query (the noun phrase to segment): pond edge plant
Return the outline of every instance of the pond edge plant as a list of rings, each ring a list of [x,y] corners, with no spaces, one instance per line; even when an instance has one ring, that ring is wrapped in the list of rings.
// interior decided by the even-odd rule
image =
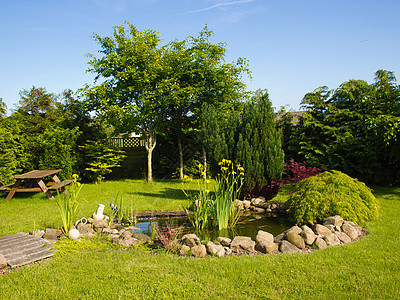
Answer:
[[[214,207],[213,212],[214,216],[213,220],[214,224],[219,230],[235,226],[239,218],[240,209],[237,208],[237,198],[240,194],[244,179],[244,168],[239,165],[241,164],[234,165],[231,160],[224,159],[219,163],[221,172],[217,177],[217,188],[215,194]]]
[[[192,206],[193,215],[190,216],[188,209],[185,208],[192,226],[200,230],[204,229],[210,226],[214,227],[218,227],[219,230],[235,226],[239,218],[240,210],[237,205],[237,197],[240,195],[243,184],[244,176],[244,168],[239,165],[239,164],[235,166],[231,160],[223,159],[219,164],[221,170],[216,179],[217,184],[214,188],[215,192],[211,193],[207,185],[211,181],[199,179],[198,183],[199,189]],[[200,172],[203,172],[203,166],[199,163],[199,168]],[[183,191],[187,197],[194,197],[191,195],[189,196],[183,189]]]
[[[77,210],[78,206],[78,201],[77,201],[79,193],[82,187],[81,183],[77,181],[79,177],[77,174],[73,174],[73,180],[72,185],[66,188],[66,193],[61,193],[61,195],[57,189],[57,196],[55,199],[57,205],[58,205],[62,220],[63,224],[63,231],[65,235],[68,235],[68,232],[73,228],[76,217]]]

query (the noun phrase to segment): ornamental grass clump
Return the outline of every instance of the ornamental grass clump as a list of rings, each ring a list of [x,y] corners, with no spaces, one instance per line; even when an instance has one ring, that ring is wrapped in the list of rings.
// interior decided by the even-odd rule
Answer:
[[[78,175],[74,173],[73,177],[73,181],[71,185],[67,188],[67,192],[60,194],[57,190],[57,196],[55,199],[60,211],[61,216],[63,224],[63,232],[67,235],[69,231],[73,228],[76,219],[76,215],[78,204],[77,199],[82,186],[78,180]]]
[[[241,189],[243,185],[244,172],[244,168],[239,165],[235,167],[231,160],[224,159],[219,163],[221,171],[216,180],[217,182],[217,188],[215,194],[213,216],[214,226],[219,228],[219,230],[233,226],[237,223],[239,216],[240,209],[237,208],[236,201],[239,194],[240,196]]]
[[[295,190],[288,201],[288,213],[290,217],[297,225],[306,224],[314,224],[321,221],[330,216],[335,215],[340,215],[343,219],[355,222],[360,225],[362,225],[369,220],[377,217],[379,209],[378,201],[372,193],[372,190],[363,183],[339,171],[328,171],[303,180],[296,185]]]
[[[193,227],[201,230],[206,228],[209,226],[212,214],[212,210],[213,202],[210,196],[210,190],[208,186],[210,182],[209,180],[198,180],[198,193],[195,195],[196,199],[194,199],[191,209],[194,215],[190,215],[188,212],[189,220]],[[191,181],[192,179],[185,175],[184,179],[187,181]],[[183,191],[187,197],[193,197],[193,195],[190,195],[183,190]],[[201,173],[203,168],[201,164],[199,164],[199,169]],[[185,210],[188,211],[188,209]]]
[[[216,179],[217,184],[214,193],[210,193],[208,188],[209,180],[199,180],[199,189],[192,207],[193,215],[188,218],[194,227],[201,230],[210,227],[218,227],[219,230],[234,226],[238,222],[240,210],[237,206],[236,203],[237,198],[240,194],[243,184],[244,172],[244,168],[239,165],[236,166],[229,160],[224,159],[219,163],[220,167],[220,172]],[[202,170],[203,166],[199,164],[200,171]],[[185,191],[186,196],[190,196],[186,193]]]

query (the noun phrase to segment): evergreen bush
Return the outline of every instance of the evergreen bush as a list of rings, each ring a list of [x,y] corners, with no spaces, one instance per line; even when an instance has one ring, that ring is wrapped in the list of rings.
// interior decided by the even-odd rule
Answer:
[[[377,217],[379,208],[378,201],[372,193],[371,189],[361,182],[339,171],[326,171],[326,172],[304,179],[297,184],[294,192],[288,201],[288,212],[290,217],[297,225],[304,224],[313,224],[333,215],[340,215],[346,220],[352,221],[360,225],[371,219]]]
[[[258,90],[252,100],[244,105],[244,107],[240,122],[238,126],[238,132],[233,135],[235,139],[237,135],[237,142],[234,146],[234,151],[233,155],[235,163],[243,166],[246,171],[242,188],[243,196],[259,196],[263,186],[275,179],[281,178],[284,162],[284,154],[282,148],[280,131],[277,130],[274,119],[275,115],[267,91]],[[231,134],[227,133],[228,139]]]

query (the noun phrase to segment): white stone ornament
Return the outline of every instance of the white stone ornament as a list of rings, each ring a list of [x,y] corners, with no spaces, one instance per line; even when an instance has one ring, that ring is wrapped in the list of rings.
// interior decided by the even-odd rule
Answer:
[[[73,240],[78,240],[80,236],[80,234],[79,230],[78,230],[74,228],[72,229],[68,232],[68,234],[69,238]]]
[[[92,218],[93,216],[94,221],[104,220],[104,216],[103,212],[105,207],[103,204],[98,204],[98,206],[97,211],[93,214]]]

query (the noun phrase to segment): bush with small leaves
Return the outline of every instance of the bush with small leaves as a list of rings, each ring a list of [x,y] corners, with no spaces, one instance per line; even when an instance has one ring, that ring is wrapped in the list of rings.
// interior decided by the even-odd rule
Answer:
[[[313,224],[333,215],[340,215],[346,220],[352,221],[360,225],[371,219],[377,217],[379,209],[379,204],[372,192],[365,184],[339,171],[327,171],[325,172],[305,179],[301,181],[296,185],[295,190],[288,201],[288,213],[290,217],[297,225],[304,224]]]

